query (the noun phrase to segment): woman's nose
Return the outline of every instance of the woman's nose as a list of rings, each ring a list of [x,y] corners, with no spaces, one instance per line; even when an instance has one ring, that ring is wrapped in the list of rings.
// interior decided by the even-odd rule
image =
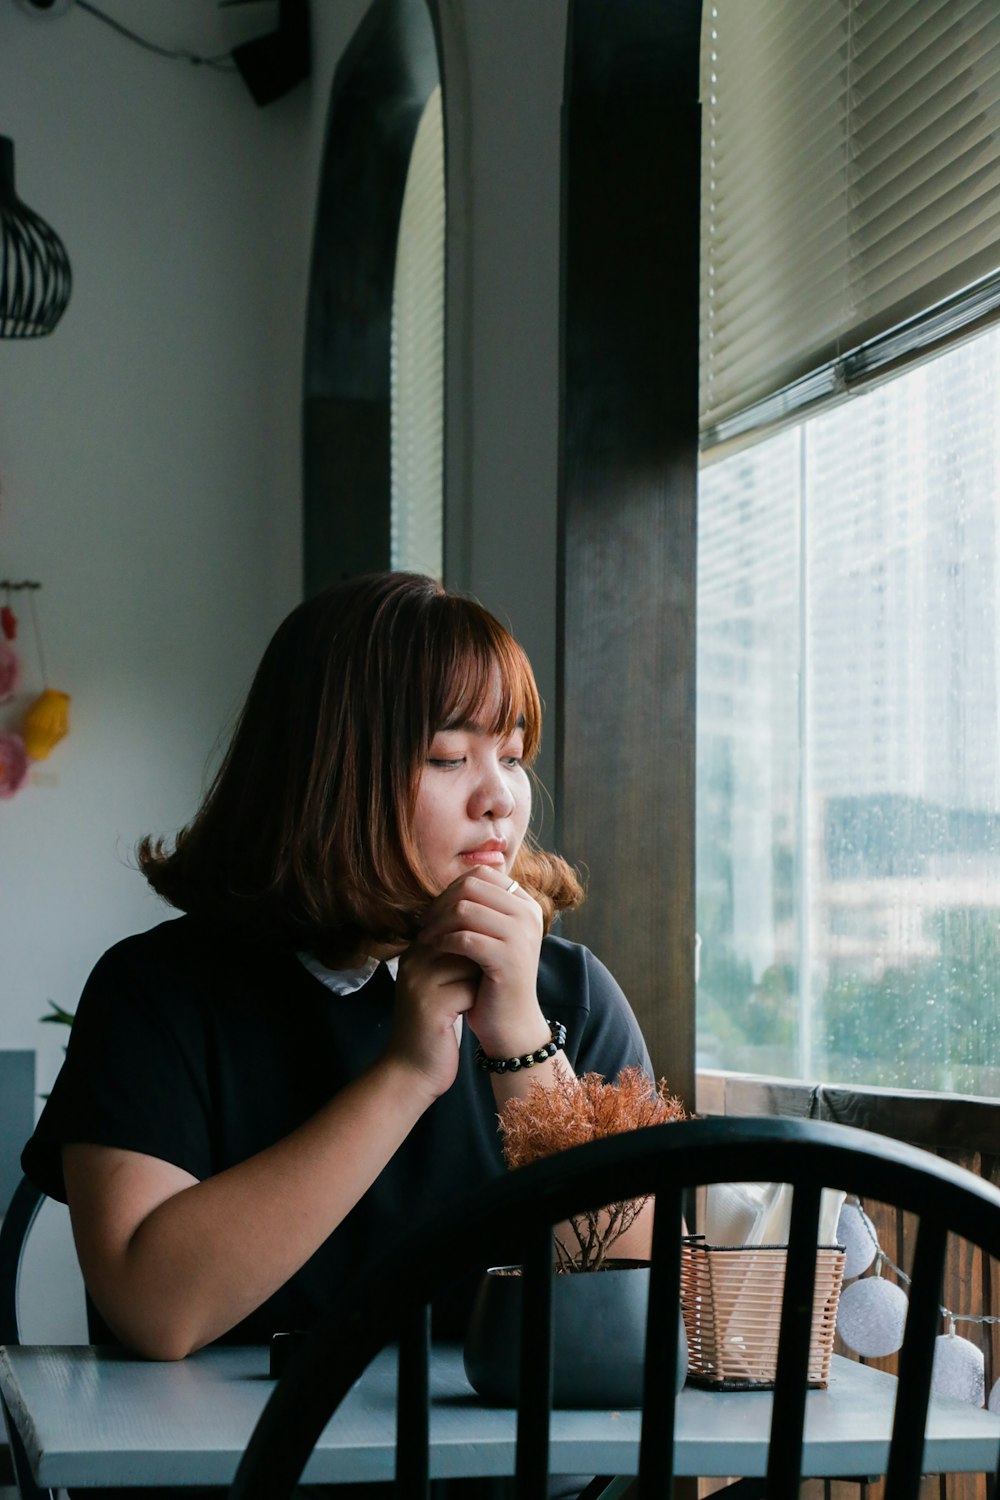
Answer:
[[[498,766],[484,768],[470,799],[470,814],[475,818],[487,817],[500,818],[509,816],[513,810],[514,802],[511,790],[505,781]]]

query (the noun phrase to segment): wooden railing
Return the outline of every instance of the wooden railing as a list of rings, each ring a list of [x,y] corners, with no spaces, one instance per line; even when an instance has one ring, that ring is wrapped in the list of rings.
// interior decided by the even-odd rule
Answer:
[[[944,1094],[804,1083],[771,1078],[707,1071],[697,1074],[696,1112],[701,1115],[781,1115],[834,1121],[904,1140],[960,1165],[1000,1186],[1000,1101]],[[949,1250],[942,1304],[957,1315],[1000,1317],[1000,1265],[964,1243],[955,1240]],[[909,1272],[913,1229],[912,1217],[867,1200],[863,1206],[874,1223],[882,1251],[905,1272]],[[922,1500],[987,1500],[987,1482],[982,1476],[928,1477]],[[985,1353],[985,1393],[1000,1376],[1000,1325],[956,1323],[956,1333],[977,1343]],[[883,1483],[816,1482],[803,1487],[803,1494],[813,1500],[882,1500]],[[864,1362],[895,1372],[896,1356]],[[704,1483],[699,1494],[708,1495],[712,1489]],[[838,1341],[837,1353],[850,1354]]]

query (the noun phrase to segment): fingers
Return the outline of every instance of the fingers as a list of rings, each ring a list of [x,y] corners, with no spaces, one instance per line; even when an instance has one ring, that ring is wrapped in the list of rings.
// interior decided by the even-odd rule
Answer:
[[[426,997],[432,1005],[460,1014],[469,1007],[480,972],[477,964],[457,951],[449,952],[417,941],[400,958],[399,982],[403,991],[409,995]]]
[[[435,914],[421,929],[420,942],[432,947],[439,947],[443,939],[456,932],[466,931],[500,939],[509,929],[511,918],[509,913],[500,911],[482,902],[464,898]]]
[[[540,910],[532,900],[520,900],[520,910],[514,912],[501,910],[484,902],[464,898],[435,914],[422,930],[420,942],[436,952],[473,960],[486,974],[497,975],[512,965],[534,984],[543,925]]]
[[[400,957],[390,1050],[430,1082],[433,1093],[438,1095],[451,1086],[457,1069],[463,1017],[474,1005],[481,972],[476,964],[463,957],[431,949],[416,942]]]
[[[473,1000],[464,1018],[489,1056],[517,1055],[538,1045],[544,1030],[537,1001],[537,971],[544,924],[541,908],[530,894],[518,888],[511,890],[512,878],[503,871],[479,868],[462,875],[431,904],[418,943],[443,956],[475,962],[478,977]]]
[[[447,934],[463,930],[501,939],[511,934],[510,919],[524,926],[526,931],[541,933],[541,909],[532,896],[503,873],[483,867],[460,877],[431,903],[421,929],[420,940],[435,946]]]

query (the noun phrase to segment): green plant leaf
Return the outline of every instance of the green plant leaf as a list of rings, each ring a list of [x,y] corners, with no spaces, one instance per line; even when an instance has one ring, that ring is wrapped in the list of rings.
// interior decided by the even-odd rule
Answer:
[[[49,999],[48,1003],[51,1013],[39,1017],[40,1023],[60,1024],[71,1025],[74,1019],[74,1014],[65,1010]]]

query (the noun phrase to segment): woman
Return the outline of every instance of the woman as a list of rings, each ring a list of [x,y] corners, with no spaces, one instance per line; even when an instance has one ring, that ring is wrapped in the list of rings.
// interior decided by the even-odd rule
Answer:
[[[153,888],[185,914],[111,948],[88,981],[71,1034],[66,1061],[23,1158],[25,1169],[50,1195],[68,1200],[97,1342],[115,1338],[152,1359],[177,1359],[214,1340],[266,1341],[273,1332],[311,1326],[372,1249],[503,1168],[495,1115],[508,1096],[551,1081],[558,1065],[615,1076],[625,1065],[650,1066],[636,1020],[611,976],[586,950],[546,933],[556,913],[583,898],[573,871],[530,839],[530,765],[539,745],[541,705],[522,649],[484,608],[416,575],[385,573],[343,582],[297,608],[280,627],[264,655],[227,755],[199,812],[170,849],[148,838],[139,846],[139,864]],[[457,1332],[466,1307],[459,1295],[439,1310],[442,1331]],[[499,1072],[498,1063],[532,1055],[533,1067]]]

